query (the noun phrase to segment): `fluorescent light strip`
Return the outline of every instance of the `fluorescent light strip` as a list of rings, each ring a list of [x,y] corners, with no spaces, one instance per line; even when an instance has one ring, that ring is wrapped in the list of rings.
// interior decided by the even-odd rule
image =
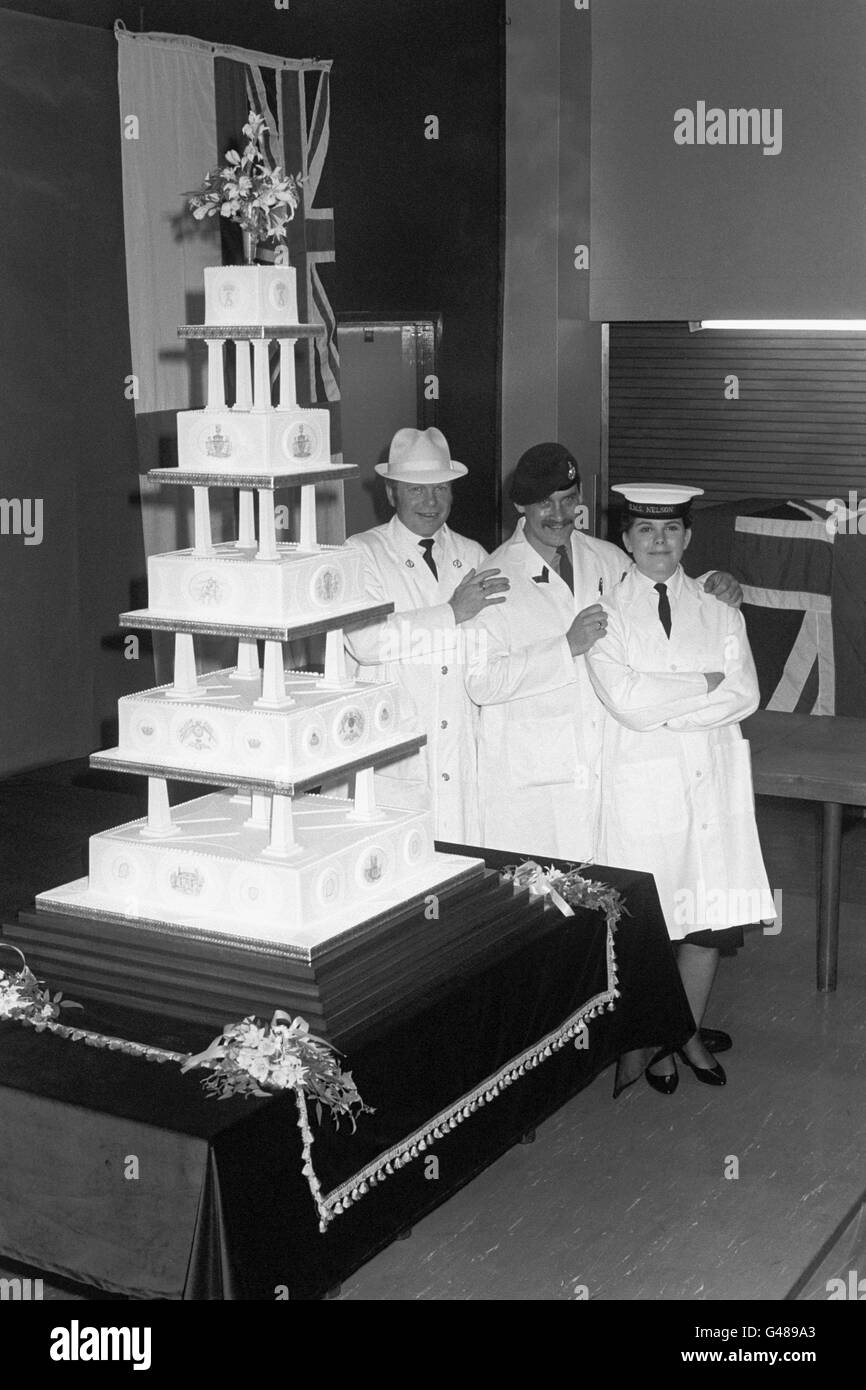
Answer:
[[[702,329],[784,331],[823,332],[833,331],[844,332],[866,332],[866,320],[856,319],[838,319],[828,320],[812,319],[790,320],[764,319],[751,319],[747,320],[701,320]]]

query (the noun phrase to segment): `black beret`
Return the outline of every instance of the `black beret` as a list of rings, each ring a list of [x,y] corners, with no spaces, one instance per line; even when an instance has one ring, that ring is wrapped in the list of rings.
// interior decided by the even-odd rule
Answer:
[[[519,459],[510,484],[510,498],[513,503],[523,506],[543,501],[554,492],[568,489],[580,481],[578,465],[572,454],[562,444],[547,442],[530,447]]]

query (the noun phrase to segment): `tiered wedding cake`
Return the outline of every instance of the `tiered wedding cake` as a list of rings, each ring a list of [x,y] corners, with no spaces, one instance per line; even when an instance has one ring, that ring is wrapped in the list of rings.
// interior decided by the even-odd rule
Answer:
[[[207,405],[178,415],[179,466],[149,475],[164,484],[193,486],[194,546],[148,560],[149,608],[120,616],[122,625],[174,633],[174,682],[120,700],[119,747],[92,756],[92,766],[148,776],[148,817],[91,837],[89,877],[39,895],[39,911],[147,927],[207,939],[286,946],[305,957],[322,943],[394,908],[478,871],[478,861],[435,853],[431,813],[380,808],[374,800],[373,768],[416,751],[425,739],[401,705],[394,684],[360,685],[346,674],[342,629],[387,614],[393,605],[371,605],[364,593],[359,556],[350,549],[317,543],[316,487],[357,472],[331,463],[328,412],[296,405],[293,340],[318,330],[296,322],[295,272],[286,266],[209,269],[205,271],[206,325],[180,328],[182,337],[204,339],[208,352]],[[285,671],[283,642],[316,633],[326,633],[324,674]],[[237,639],[237,667],[198,675],[194,637],[215,633]],[[231,487],[238,495],[238,539],[214,545],[211,535],[210,489]],[[299,491],[296,542],[277,543],[274,493],[280,487]],[[171,808],[167,788],[170,779],[212,784],[221,790]],[[231,342],[235,366],[234,402],[226,405],[224,343]],[[279,342],[278,402],[272,405],[270,342]],[[353,799],[328,794],[328,783],[355,777]]]

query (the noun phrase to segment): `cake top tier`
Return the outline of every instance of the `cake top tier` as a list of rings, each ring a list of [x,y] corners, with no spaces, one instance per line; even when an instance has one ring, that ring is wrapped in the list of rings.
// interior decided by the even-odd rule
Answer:
[[[284,337],[307,336],[303,330],[316,331],[312,325],[298,325],[296,271],[288,265],[252,265],[207,267],[204,271],[205,301],[205,328],[226,327],[231,329],[230,337]],[[186,333],[182,330],[183,336],[217,336],[212,334]]]

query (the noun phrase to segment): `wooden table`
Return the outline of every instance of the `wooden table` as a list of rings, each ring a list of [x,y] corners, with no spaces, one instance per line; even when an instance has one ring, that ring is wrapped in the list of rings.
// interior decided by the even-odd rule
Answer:
[[[757,794],[803,799],[823,803],[823,827],[817,932],[817,989],[824,992],[836,989],[843,808],[847,805],[866,806],[866,719],[837,716],[815,716],[761,709],[743,723],[742,728],[751,745],[754,788]]]

